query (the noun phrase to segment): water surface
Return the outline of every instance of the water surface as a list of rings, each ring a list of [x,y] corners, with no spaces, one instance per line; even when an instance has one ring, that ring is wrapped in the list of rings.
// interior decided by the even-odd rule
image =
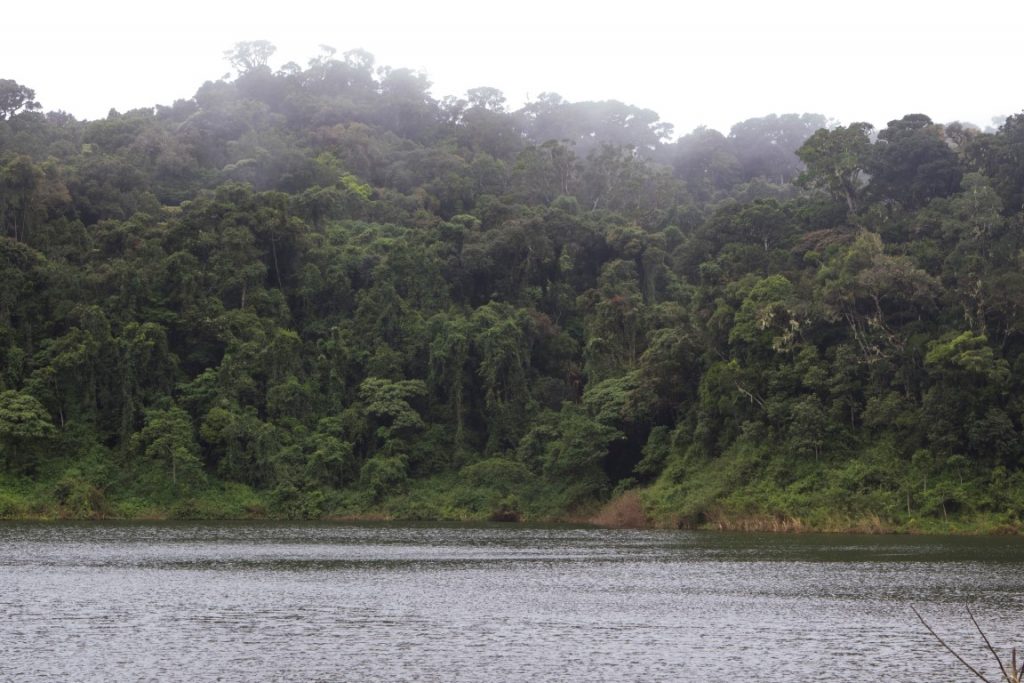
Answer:
[[[0,680],[107,681],[770,681],[970,681],[927,634],[909,608],[914,604],[946,639],[995,681],[995,671],[962,606],[969,601],[996,647],[1024,644],[1024,542],[1017,538],[945,538],[880,536],[719,534],[675,531],[618,531],[572,528],[285,524],[0,524]]]

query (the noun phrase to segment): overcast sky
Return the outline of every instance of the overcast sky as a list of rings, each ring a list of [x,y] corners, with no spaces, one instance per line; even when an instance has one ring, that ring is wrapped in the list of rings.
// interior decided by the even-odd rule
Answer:
[[[430,77],[436,99],[485,84],[503,90],[512,109],[548,90],[572,100],[616,99],[655,110],[681,134],[703,124],[726,132],[734,122],[771,113],[816,112],[846,123],[863,119],[878,125],[907,113],[923,112],[939,122],[962,120],[988,126],[994,116],[1021,112],[1024,106],[1019,74],[1024,62],[1024,3],[985,0],[957,3],[892,0],[814,0],[607,3],[522,0],[504,2],[295,0],[271,3],[177,0],[173,2],[53,1],[7,3],[0,49],[0,75],[33,88],[46,110],[62,109],[80,118],[102,118],[112,106],[121,111],[189,98],[204,81],[222,78],[230,69],[222,54],[237,41],[267,39],[279,47],[270,64],[274,69],[291,60],[305,66],[324,43],[344,52],[361,47],[376,55],[377,63],[422,70]]]

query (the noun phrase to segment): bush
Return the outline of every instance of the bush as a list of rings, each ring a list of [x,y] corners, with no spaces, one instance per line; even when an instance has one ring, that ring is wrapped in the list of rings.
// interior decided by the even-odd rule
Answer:
[[[326,503],[324,492],[318,489],[303,491],[290,484],[281,484],[270,493],[270,505],[272,513],[291,519],[318,519],[322,517]]]
[[[100,518],[107,515],[110,507],[103,493],[99,488],[89,481],[74,467],[65,472],[64,476],[59,480],[54,489],[54,496],[61,507],[62,516],[79,519],[84,518]]]
[[[360,471],[360,481],[363,486],[370,491],[374,501],[378,502],[388,495],[401,492],[407,483],[407,470],[405,461],[399,457],[375,456],[365,462]]]
[[[4,491],[0,491],[0,519],[16,519],[25,516],[28,511],[28,506],[23,497],[13,493]]]
[[[506,493],[510,490],[529,483],[534,477],[527,467],[521,463],[503,458],[491,458],[464,467],[460,472],[460,476],[469,486],[489,488]]]

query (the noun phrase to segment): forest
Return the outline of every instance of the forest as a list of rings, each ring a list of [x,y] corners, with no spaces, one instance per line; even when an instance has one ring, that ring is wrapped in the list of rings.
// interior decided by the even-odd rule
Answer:
[[[83,122],[37,103],[31,85],[0,78],[0,518],[254,518],[581,521],[625,500],[650,524],[667,527],[1018,531],[1024,508],[1024,113],[988,131],[911,112],[878,129],[867,123],[840,125],[819,114],[773,114],[736,123],[727,134],[703,127],[680,136],[652,110],[616,101],[570,102],[550,92],[514,111],[494,87],[434,100],[424,73],[378,65],[368,52],[325,49],[307,64],[270,68],[271,43],[238,43],[228,56],[236,74],[203,84],[190,99]]]

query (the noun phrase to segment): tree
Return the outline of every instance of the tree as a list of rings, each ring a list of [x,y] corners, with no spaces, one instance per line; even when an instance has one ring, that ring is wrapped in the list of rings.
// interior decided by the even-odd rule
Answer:
[[[995,134],[978,135],[966,145],[966,157],[990,178],[1003,203],[1003,209],[1009,216],[1018,213],[1024,206],[1024,113],[1008,117]]]
[[[353,444],[343,438],[345,432],[343,421],[337,417],[328,417],[320,420],[315,431],[310,437],[310,452],[307,459],[307,471],[314,481],[330,486],[339,487],[345,484],[353,463]]]
[[[486,109],[486,110],[499,113],[504,112],[504,104],[506,99],[503,93],[498,89],[491,87],[478,87],[467,90],[467,97],[470,107]]]
[[[425,425],[420,415],[409,402],[427,393],[423,381],[415,380],[394,381],[377,377],[369,377],[360,384],[359,394],[365,405],[365,410],[376,426],[376,443],[383,454],[390,457],[405,455],[409,447],[412,437],[421,431]],[[379,449],[372,448],[371,453]]]
[[[529,409],[529,373],[531,366],[532,321],[526,313],[507,304],[491,302],[476,310],[472,316],[474,361],[477,365],[477,373],[481,381],[488,425],[487,453],[503,450],[517,443],[524,428],[525,417]]]
[[[780,116],[773,114],[763,117],[749,119],[733,126],[729,135],[729,141],[745,178],[763,177],[773,182],[781,184],[794,180],[802,169],[795,153],[813,133],[826,127],[826,118],[818,114],[785,114]]]
[[[934,371],[954,379],[954,384],[964,390],[972,386],[989,391],[996,391],[1010,376],[1009,366],[1005,359],[999,358],[993,350],[985,336],[966,331],[959,334],[950,334],[929,343],[928,351],[924,359],[925,365]]]
[[[256,411],[250,407],[242,408],[225,401],[211,409],[203,418],[200,427],[200,435],[205,443],[209,445],[220,475],[230,480],[239,481],[256,486],[269,486],[275,482],[273,459],[281,453],[281,446],[274,425],[260,420]]]
[[[462,315],[455,313],[439,313],[429,320],[428,326],[431,336],[429,348],[429,366],[428,379],[431,385],[451,409],[454,422],[453,442],[457,450],[464,448],[468,381],[471,377],[471,370],[468,366],[470,343],[473,331],[470,322]]]
[[[266,67],[268,61],[277,49],[270,41],[263,40],[243,41],[236,43],[233,48],[224,52],[224,56],[235,69],[242,75]]]
[[[618,259],[607,262],[602,269],[598,288],[582,295],[581,300],[587,313],[585,319],[587,342],[584,355],[589,380],[595,382],[635,368],[645,344],[646,307],[639,287],[637,269],[632,261]]]
[[[380,123],[400,136],[415,140],[424,140],[440,117],[437,104],[429,95],[430,82],[424,74],[407,69],[383,69],[380,85]]]
[[[625,104],[616,100],[592,102],[568,102],[555,93],[542,93],[535,102],[528,103],[518,114],[524,119],[526,132],[532,140],[541,143],[551,140],[565,140],[575,144],[578,154],[585,156],[599,146],[630,147],[650,154],[672,135],[672,125],[659,120],[658,114],[651,110]]]
[[[787,427],[788,443],[795,453],[802,456],[812,454],[816,462],[829,441],[828,437],[831,430],[832,423],[828,420],[821,402],[816,396],[809,395],[800,398],[792,403],[789,409],[789,422]]]
[[[175,487],[181,486],[186,490],[202,482],[204,478],[199,457],[199,448],[195,436],[190,416],[181,408],[175,406],[168,409],[155,409],[147,411],[144,426],[133,439],[144,457],[161,464],[170,469],[171,483]]]
[[[795,153],[808,168],[800,177],[800,182],[808,186],[827,190],[838,200],[846,202],[848,210],[852,213],[857,210],[866,182],[865,174],[871,162],[871,148],[870,133],[873,127],[870,123],[857,122],[843,128],[817,130]]]
[[[474,150],[480,150],[495,158],[509,158],[519,150],[523,144],[521,132],[515,119],[507,114],[504,106],[505,98],[501,91],[494,88],[480,87],[467,91],[468,107],[466,102],[459,100],[455,109],[451,112],[455,117],[457,138],[462,145]]]
[[[556,141],[549,141],[537,147],[527,147],[516,158],[511,180],[514,187],[521,200],[530,203],[549,203],[561,195],[572,195],[576,188],[579,167],[574,151],[568,144]]]
[[[910,257],[889,255],[879,235],[865,231],[858,234],[851,245],[836,254],[829,267],[820,270],[818,292],[830,314],[847,321],[853,340],[858,344],[866,360],[878,360],[904,349],[909,335],[906,325],[934,312],[942,286],[936,278],[917,266]]]
[[[559,418],[556,439],[549,443],[544,456],[544,475],[567,490],[570,505],[601,493],[608,483],[608,478],[602,466],[603,459],[607,458],[609,446],[624,435],[617,430],[592,419],[579,407],[568,403],[563,405]]]
[[[20,111],[33,111],[41,109],[41,105],[35,101],[35,91],[10,79],[0,79],[0,120],[9,119]]]
[[[741,177],[741,167],[733,146],[729,144],[729,140],[719,132],[705,127],[700,127],[676,141],[672,162],[675,174],[685,182],[688,190],[694,197],[703,200],[709,199],[716,191],[729,189],[739,182]]]
[[[22,155],[13,159],[5,165],[0,166],[0,234],[12,236],[15,241],[27,242],[34,228],[39,225],[46,213],[41,199],[44,176],[43,172],[29,157]]]
[[[30,469],[35,465],[32,459],[36,449],[51,441],[57,434],[49,415],[41,403],[32,395],[22,391],[8,390],[0,393],[0,443],[4,457],[1,462],[14,471]]]
[[[912,114],[891,122],[879,134],[868,169],[871,176],[870,192],[875,196],[900,202],[904,207],[912,210],[924,206],[931,198],[948,196],[959,190],[962,174],[956,154],[947,143],[941,126],[934,125],[928,117],[922,114]]]
[[[400,491],[408,479],[407,465],[403,457],[376,455],[365,462],[360,471],[360,482],[371,494],[375,503],[383,499],[386,495]]]
[[[730,344],[743,343],[760,350],[769,349],[777,351],[787,350],[792,346],[793,338],[799,331],[800,320],[795,310],[793,286],[783,275],[772,275],[757,282],[744,300],[734,319],[734,324],[729,336]]]

